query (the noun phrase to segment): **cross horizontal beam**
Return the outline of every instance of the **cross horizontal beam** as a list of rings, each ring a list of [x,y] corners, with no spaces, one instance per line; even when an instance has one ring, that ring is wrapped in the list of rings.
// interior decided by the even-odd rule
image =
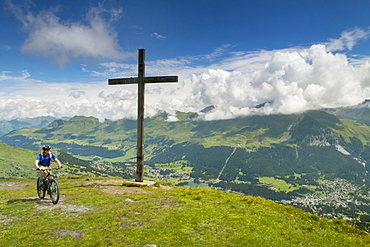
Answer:
[[[143,181],[144,153],[144,103],[145,83],[157,83],[178,82],[178,76],[169,76],[149,77],[145,77],[145,49],[139,49],[138,66],[138,77],[124,78],[109,79],[108,82],[109,85],[132,84],[138,84],[138,110],[137,133],[137,164],[136,177],[135,181],[139,182]]]
[[[161,76],[157,77],[144,77],[143,80],[144,83],[161,83],[174,82],[178,82],[178,76]],[[126,78],[110,79],[108,80],[108,84],[111,85],[130,84],[137,84],[139,83],[139,79],[138,77],[134,77],[132,78]]]

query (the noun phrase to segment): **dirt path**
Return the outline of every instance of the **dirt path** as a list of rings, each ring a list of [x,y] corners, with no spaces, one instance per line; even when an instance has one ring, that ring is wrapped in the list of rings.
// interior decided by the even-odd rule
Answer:
[[[144,183],[139,183],[135,184],[135,182],[121,179],[92,179],[90,178],[85,180],[65,180],[61,182],[62,188],[64,183],[68,183],[68,186],[73,186],[77,182],[79,186],[88,186],[109,194],[121,194],[119,195],[138,193],[153,193],[153,189],[147,189],[148,187],[159,188],[154,186],[155,182],[144,181]],[[49,211],[59,209],[63,215],[70,216],[79,217],[79,215],[90,210],[94,210],[94,206],[78,205],[66,202],[67,195],[63,195],[63,191],[61,188],[61,195],[58,204],[54,205],[47,194],[44,199],[38,198],[35,187],[35,195],[30,197],[19,197],[5,201],[4,203],[11,203],[28,202],[32,201],[35,202],[34,210],[39,211]],[[11,190],[15,192],[23,190],[27,187],[32,186],[36,186],[36,181],[24,180],[0,180],[0,190]],[[81,239],[85,231],[79,230],[63,229],[59,229],[56,234],[63,237],[67,235],[76,239]],[[4,215],[0,213],[0,224],[5,225],[11,224],[12,221],[20,220],[20,217],[14,216]],[[162,203],[171,206],[175,203],[169,200]],[[125,201],[130,202],[134,202],[134,199],[127,197]],[[167,186],[160,186],[165,189],[170,189],[173,187]],[[125,182],[126,186],[122,186]]]
[[[118,179],[88,179],[83,182],[82,186],[93,186],[93,188],[97,189],[105,193],[114,194],[118,194],[147,193],[153,193],[153,191],[145,189],[145,186],[153,187],[154,182],[145,181],[142,183],[137,183],[137,186],[135,186],[135,182],[131,181],[124,180]],[[58,204],[54,205],[47,196],[43,199],[39,199],[35,192],[35,196],[31,197],[22,197],[12,200],[7,203],[13,203],[17,201],[36,201],[37,203],[34,209],[41,210],[52,210],[56,208],[60,208],[64,213],[73,212],[85,212],[92,209],[85,206],[69,204],[64,202],[66,197],[62,192]],[[9,180],[3,181],[0,180],[0,190],[23,190],[25,186],[36,184],[29,181],[7,181]],[[122,184],[127,182],[132,186],[122,186]],[[172,187],[166,186],[161,187],[165,189],[169,189]],[[1,216],[0,219],[1,222]]]

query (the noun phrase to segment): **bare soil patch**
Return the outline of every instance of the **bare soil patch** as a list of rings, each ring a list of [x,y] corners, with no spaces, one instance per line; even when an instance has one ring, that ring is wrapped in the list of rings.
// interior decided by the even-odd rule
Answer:
[[[14,220],[18,220],[20,218],[16,216],[9,216],[0,214],[0,222],[2,225],[6,225],[10,222]]]
[[[66,203],[62,200],[66,197],[62,196],[61,195],[59,203],[57,204],[53,204],[50,199],[46,197],[45,199],[38,199],[37,197],[37,204],[35,207],[36,210],[47,211],[45,210],[50,210],[59,209],[64,212],[62,214],[73,212],[77,213],[86,212],[92,209],[92,208],[87,206],[81,205],[77,205]]]
[[[22,190],[24,186],[32,184],[33,183],[28,182],[18,181],[7,181],[1,182],[0,180],[0,190]],[[36,185],[36,179],[35,181],[35,187]]]
[[[83,185],[89,186],[93,185],[96,189],[100,190],[105,193],[122,195],[126,194],[139,193],[154,193],[151,189],[145,189],[153,186],[156,182],[149,181],[139,182],[123,180],[124,179],[91,179],[91,178],[83,182]],[[36,196],[37,197],[26,197],[18,198],[11,201],[20,200],[33,200],[37,201],[37,206],[36,204],[35,209],[40,210],[52,210],[58,208],[66,212],[85,212],[91,209],[85,206],[79,206],[65,203],[64,200],[65,196],[61,190],[61,197],[59,202],[55,205],[53,204],[47,195],[46,195],[44,199],[40,199]],[[28,185],[32,185],[34,183],[27,181],[0,181],[0,190],[22,190],[24,186]],[[162,185],[161,188],[166,189],[171,189],[171,187]],[[131,186],[123,186],[123,184],[127,184],[127,182]],[[34,184],[36,185],[36,181]]]
[[[107,179],[101,180],[97,179],[97,180],[90,179],[84,183],[87,185],[91,185],[95,184],[99,190],[100,190],[105,193],[114,194],[121,194],[142,193],[154,193],[151,191],[146,189],[146,187],[150,187],[154,185],[156,183],[151,181],[137,182],[124,180],[116,179]],[[132,183],[133,186],[123,186],[124,183]],[[170,187],[165,185],[165,189],[169,189]]]
[[[94,184],[101,185],[108,185],[121,186],[123,184],[124,180],[116,179],[89,179],[83,184],[88,185]]]
[[[142,193],[154,193],[151,191],[149,191],[143,188],[137,187],[131,187],[119,186],[121,187],[115,186],[99,186],[99,188],[102,192],[112,194],[123,194]]]
[[[74,238],[79,240],[81,239],[81,235],[84,234],[84,231],[80,230],[61,229],[60,228],[57,232],[57,235],[64,237],[66,236],[70,236]]]

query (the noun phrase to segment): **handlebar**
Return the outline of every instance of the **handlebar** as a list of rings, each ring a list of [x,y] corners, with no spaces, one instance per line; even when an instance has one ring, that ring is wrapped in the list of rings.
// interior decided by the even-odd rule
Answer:
[[[62,168],[62,166],[54,168],[36,168],[36,170],[44,171],[47,170],[57,170]]]

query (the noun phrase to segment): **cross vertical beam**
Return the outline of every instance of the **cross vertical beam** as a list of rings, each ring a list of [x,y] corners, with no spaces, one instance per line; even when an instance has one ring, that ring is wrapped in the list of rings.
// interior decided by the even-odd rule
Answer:
[[[135,181],[140,182],[144,181],[143,180],[144,155],[144,102],[145,84],[144,80],[145,74],[145,49],[139,49],[138,66],[138,108],[137,131],[137,164],[136,177]]]
[[[133,84],[138,84],[138,106],[137,129],[137,164],[136,177],[135,181],[139,182],[143,182],[144,155],[144,101],[145,87],[145,83],[159,83],[178,82],[178,76],[171,76],[149,77],[145,77],[145,49],[139,49],[138,64],[138,77],[112,79],[108,79],[108,85]]]

